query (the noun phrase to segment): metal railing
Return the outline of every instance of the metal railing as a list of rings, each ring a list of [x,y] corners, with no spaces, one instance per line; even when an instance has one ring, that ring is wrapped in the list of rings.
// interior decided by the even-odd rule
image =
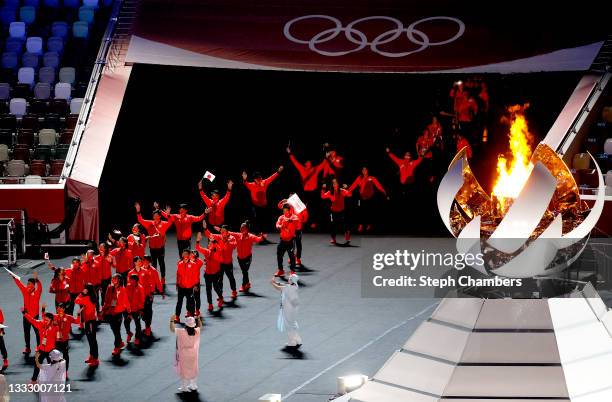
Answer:
[[[110,18],[102,38],[102,42],[96,57],[95,63],[85,95],[82,107],[80,111],[72,142],[67,154],[65,164],[60,179],[60,183],[65,183],[65,180],[70,176],[87,123],[91,113],[93,101],[96,93],[101,76],[107,63],[108,54],[113,38],[113,34],[116,28],[118,19],[117,17],[123,0],[115,0],[112,7]]]
[[[5,264],[9,266],[15,264],[17,260],[17,251],[16,246],[14,242],[15,230],[15,220],[11,218],[12,219],[0,219],[0,263]]]

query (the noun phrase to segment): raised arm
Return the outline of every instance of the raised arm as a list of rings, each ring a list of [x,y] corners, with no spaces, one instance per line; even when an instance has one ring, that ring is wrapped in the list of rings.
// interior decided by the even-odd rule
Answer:
[[[289,157],[291,161],[300,174],[303,175],[304,173],[304,167],[290,151],[289,156]]]
[[[401,166],[403,160],[398,157],[392,152],[387,148],[387,153],[392,160],[393,162],[399,166]]]
[[[361,178],[362,177],[358,176],[349,188],[348,191],[352,193],[356,187],[360,184],[361,180]]]
[[[270,176],[264,180],[264,185],[268,185],[274,181],[278,176],[280,171],[282,170],[282,165],[281,168],[278,169],[280,170],[274,173]]]

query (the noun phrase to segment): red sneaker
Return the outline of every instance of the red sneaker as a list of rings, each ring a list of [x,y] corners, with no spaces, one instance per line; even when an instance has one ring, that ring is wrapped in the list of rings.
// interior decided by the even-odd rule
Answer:
[[[277,277],[284,277],[285,275],[284,270],[278,270],[275,274],[274,276]]]
[[[89,363],[88,361],[88,366],[93,367],[98,367],[99,365],[100,364],[98,359],[92,359]]]
[[[238,297],[238,294],[234,289],[231,294],[231,296],[234,300],[235,299]]]
[[[9,364],[8,358],[3,360],[2,371],[4,371],[8,368]]]
[[[89,363],[94,360],[92,356],[90,354],[87,359],[83,362],[88,363]]]
[[[290,270],[290,275],[295,275],[296,273],[296,272],[292,270],[291,272]]]
[[[31,354],[31,349],[28,347],[27,347],[23,349],[22,354],[27,355]]]
[[[126,341],[128,342],[126,343],[130,343],[132,339],[133,335],[133,333],[129,332],[128,332]]]
[[[224,303],[224,301],[222,297],[217,299],[218,303],[217,302],[218,308],[222,308]]]
[[[212,312],[214,308],[212,304],[208,304],[208,311],[211,312]]]
[[[121,349],[119,348],[114,348],[111,355],[116,356],[120,355],[121,351]]]
[[[246,290],[250,290],[251,289],[251,285],[252,284],[248,283],[244,286],[246,286]]]
[[[301,259],[296,257],[296,265],[301,266],[302,266],[302,264]]]
[[[239,292],[246,292],[247,288],[246,285],[242,285],[239,289]]]
[[[333,245],[337,245],[337,242],[335,238],[334,238],[330,240],[330,244]]]
[[[134,340],[134,344],[135,346],[139,346],[140,344],[140,339],[136,337]]]
[[[119,347],[120,349],[124,349],[126,345],[124,345],[126,344],[122,341]]]
[[[195,316],[196,317],[201,317],[201,314],[199,308],[197,311],[196,309]]]
[[[145,336],[150,337],[151,335],[151,329],[150,327],[146,327],[144,331]]]

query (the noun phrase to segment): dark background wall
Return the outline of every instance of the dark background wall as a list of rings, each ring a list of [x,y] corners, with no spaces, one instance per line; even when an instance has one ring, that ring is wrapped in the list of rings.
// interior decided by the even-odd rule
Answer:
[[[451,110],[448,93],[454,81],[465,77],[445,75],[349,74],[232,70],[136,65],[132,74],[101,181],[100,194],[102,234],[115,227],[127,230],[135,221],[133,202],[141,201],[145,216],[149,216],[153,199],[176,206],[179,202],[188,202],[196,214],[204,210],[197,189],[197,183],[207,169],[218,175],[213,187],[225,188],[224,182],[230,178],[237,182],[227,212],[227,221],[235,226],[248,215],[249,201],[240,179],[241,170],[260,171],[265,177],[283,163],[285,171],[270,189],[270,197],[275,203],[289,193],[300,189],[299,177],[287,157],[285,149],[289,141],[299,161],[310,159],[318,163],[322,158],[322,144],[327,141],[334,143],[346,160],[345,179],[350,185],[364,164],[392,193],[398,181],[396,168],[384,153],[387,144],[398,154],[408,150],[414,151],[414,143],[433,113]],[[507,128],[498,122],[504,108],[511,104],[530,102],[528,117],[532,131],[539,139],[544,136],[576,85],[579,75],[567,72],[508,76],[490,75],[483,77],[488,85],[491,102],[489,142],[475,156],[473,164],[483,186],[487,189],[493,181],[494,163],[499,153],[507,149]],[[422,186],[417,197],[408,205],[381,201],[379,230],[386,233],[403,233],[429,235],[443,232],[435,207],[435,186]],[[448,152],[439,163],[442,169],[455,152]]]

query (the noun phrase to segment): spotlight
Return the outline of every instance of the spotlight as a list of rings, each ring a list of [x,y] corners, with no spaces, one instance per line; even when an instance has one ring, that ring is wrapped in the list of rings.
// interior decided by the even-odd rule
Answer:
[[[258,399],[258,402],[280,402],[282,401],[281,396],[281,394],[275,394],[269,393],[262,396]]]
[[[355,374],[357,375],[342,376],[337,378],[338,394],[342,395],[355,390],[363,385],[368,379],[367,375]]]

